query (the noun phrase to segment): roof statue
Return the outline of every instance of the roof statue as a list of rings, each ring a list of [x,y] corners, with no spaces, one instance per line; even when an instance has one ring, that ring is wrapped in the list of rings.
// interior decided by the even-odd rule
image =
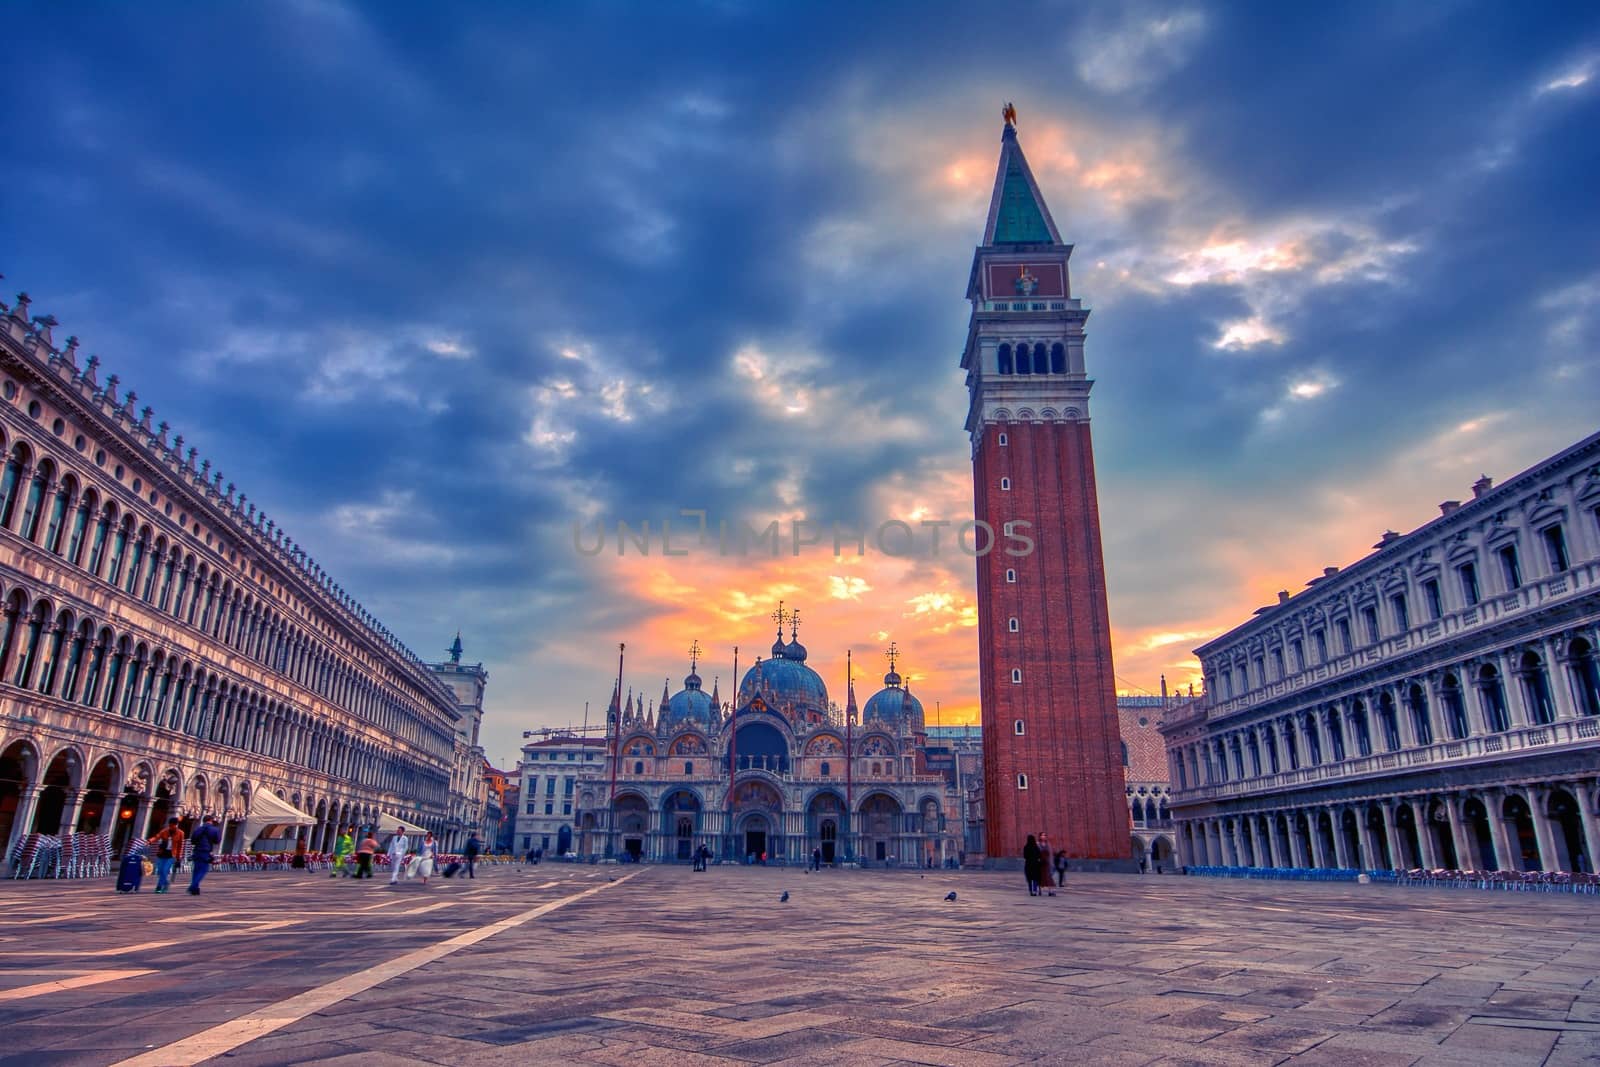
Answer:
[[[459,629],[454,640],[448,651],[451,663],[460,663],[464,649],[462,643]]]
[[[1003,106],[1002,113],[1005,124],[1009,127],[1015,127],[1018,123],[1018,119],[1017,112],[1012,102],[1008,101]]]

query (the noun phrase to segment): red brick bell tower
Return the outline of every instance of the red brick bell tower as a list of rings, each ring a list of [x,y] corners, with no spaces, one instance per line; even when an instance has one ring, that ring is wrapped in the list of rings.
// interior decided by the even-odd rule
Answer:
[[[976,250],[968,294],[973,307],[962,365],[968,375],[976,518],[994,529],[993,550],[977,560],[986,851],[992,863],[1017,863],[1028,834],[1048,833],[1050,846],[1097,868],[1130,867],[1130,830],[1120,746],[1088,403],[1091,383],[1086,377],[1083,350],[1087,312],[1070,294],[1068,262],[1073,248],[1063,243],[1017,140],[1015,117],[1008,107],[998,169],[982,243]]]

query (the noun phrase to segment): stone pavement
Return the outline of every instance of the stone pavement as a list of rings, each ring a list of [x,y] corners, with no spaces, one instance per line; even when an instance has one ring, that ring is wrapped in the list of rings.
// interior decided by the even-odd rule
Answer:
[[[0,884],[0,1064],[474,1064],[927,1064],[984,1067],[1018,1063],[1199,1064],[1572,1064],[1600,1062],[1600,898],[1304,883],[1079,874],[1057,898],[1028,898],[1017,875],[965,872],[822,872],[774,869],[547,866],[490,868],[482,879],[389,887],[302,874],[215,873],[202,897],[113,894],[109,882]]]

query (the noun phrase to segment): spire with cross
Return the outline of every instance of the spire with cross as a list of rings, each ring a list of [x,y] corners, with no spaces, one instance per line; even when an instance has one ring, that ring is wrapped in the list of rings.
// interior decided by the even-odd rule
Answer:
[[[791,641],[797,640],[797,632],[800,616],[799,609],[793,609],[789,615],[789,619],[791,627]]]
[[[696,673],[698,657],[703,651],[697,639],[692,641],[689,653],[691,660],[691,674]]]
[[[886,686],[896,687],[900,685],[901,679],[896,669],[897,661],[901,653],[896,643],[892,641],[890,645],[884,652],[889,662],[889,669],[883,680]]]

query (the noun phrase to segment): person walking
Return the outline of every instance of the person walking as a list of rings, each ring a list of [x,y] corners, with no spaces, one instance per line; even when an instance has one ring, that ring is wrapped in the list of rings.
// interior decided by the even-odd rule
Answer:
[[[355,853],[357,868],[354,877],[358,879],[371,879],[373,861],[379,847],[378,842],[370,832],[364,832],[362,839],[356,847]]]
[[[822,864],[822,852],[820,847],[814,847],[811,857],[811,867],[813,871],[819,872]]]
[[[1054,862],[1055,881],[1057,886],[1064,888],[1068,869],[1068,859],[1065,852],[1059,850],[1054,853]]]
[[[216,848],[220,848],[221,835],[214,815],[206,814],[203,819],[201,826],[196,829],[192,837],[191,846],[192,878],[187,891],[191,895],[200,895],[200,886],[211,866]]]
[[[1053,852],[1050,846],[1048,834],[1041,832],[1038,837],[1038,841],[1041,852],[1041,888],[1046,891],[1049,896],[1054,896],[1054,882],[1052,877],[1053,861]]]
[[[390,863],[391,875],[390,886],[397,885],[401,874],[404,867],[409,846],[404,827],[400,827],[390,841],[387,850]]]
[[[475,862],[481,851],[481,841],[474,832],[469,837],[465,845],[463,855],[465,862],[466,872],[470,878],[475,878]]]
[[[338,877],[341,873],[347,877],[352,874],[347,865],[354,850],[353,827],[346,827],[342,832],[336,842],[332,867],[330,877]]]
[[[1030,834],[1027,838],[1023,851],[1024,868],[1029,894],[1033,896],[1040,896],[1040,884],[1043,871],[1043,853],[1034,835]]]
[[[175,864],[182,854],[185,835],[181,828],[179,819],[175,816],[168,819],[165,827],[149,839],[147,846],[155,852],[154,865],[158,880],[154,893],[166,893],[169,888],[170,877]]]
[[[437,851],[433,835],[429,831],[417,848],[415,874],[420,877],[421,882],[424,886],[433,872]]]

